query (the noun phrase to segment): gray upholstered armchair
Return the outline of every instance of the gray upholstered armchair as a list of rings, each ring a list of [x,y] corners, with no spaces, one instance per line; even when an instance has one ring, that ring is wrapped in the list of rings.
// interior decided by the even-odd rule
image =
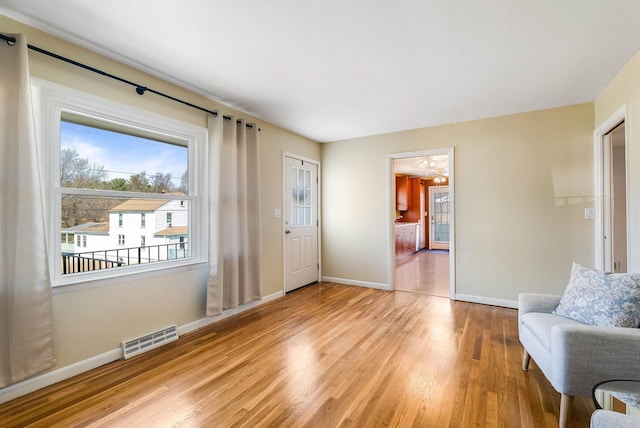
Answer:
[[[570,408],[574,396],[589,397],[595,384],[612,379],[640,379],[640,328],[606,327],[589,325],[551,313],[558,305],[562,296],[543,294],[520,294],[518,301],[518,317],[519,337],[524,349],[522,366],[524,371],[528,369],[530,358],[532,358],[551,384],[561,395],[559,424],[560,428],[566,427]]]

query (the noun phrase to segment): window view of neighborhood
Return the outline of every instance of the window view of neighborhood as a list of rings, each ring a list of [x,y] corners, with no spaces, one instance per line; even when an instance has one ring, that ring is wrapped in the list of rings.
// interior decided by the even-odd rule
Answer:
[[[60,174],[61,201],[60,202],[62,275],[178,259],[190,257],[189,238],[190,200],[188,196],[188,149],[185,145],[153,139],[140,132],[128,132],[124,127],[96,126],[88,120],[80,120],[72,114],[73,121],[64,119],[61,123]]]

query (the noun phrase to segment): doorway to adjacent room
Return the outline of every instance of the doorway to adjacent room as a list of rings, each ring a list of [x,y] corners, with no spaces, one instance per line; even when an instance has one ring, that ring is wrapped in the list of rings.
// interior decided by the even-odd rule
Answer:
[[[597,268],[609,273],[628,271],[628,239],[629,233],[627,216],[628,208],[628,177],[626,165],[626,106],[623,106],[606,121],[594,131],[595,155],[595,229],[596,234],[595,239],[595,264]]]
[[[393,286],[396,291],[407,291],[450,298],[455,294],[453,222],[453,149],[438,149],[390,155],[392,166],[392,207],[393,249]]]

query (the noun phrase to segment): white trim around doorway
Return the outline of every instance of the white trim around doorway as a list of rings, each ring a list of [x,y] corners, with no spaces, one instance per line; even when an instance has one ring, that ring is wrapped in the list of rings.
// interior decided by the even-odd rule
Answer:
[[[389,283],[392,290],[395,289],[395,232],[394,228],[395,208],[395,180],[393,163],[394,159],[400,159],[441,155],[447,155],[449,163],[449,171],[448,184],[451,198],[450,207],[452,213],[450,225],[449,269],[450,290],[449,295],[449,299],[456,299],[455,254],[455,194],[454,153],[454,147],[431,149],[408,152],[392,153],[388,155],[388,198],[387,202],[388,212],[387,224],[389,225],[388,236],[388,257]]]
[[[594,267],[599,270],[604,270],[605,254],[604,230],[605,226],[604,221],[605,217],[604,184],[604,164],[605,158],[603,149],[605,136],[622,122],[626,122],[628,116],[627,105],[622,106],[594,130],[594,181],[595,227],[594,231],[595,265]],[[628,131],[629,127],[625,125],[625,158],[627,175],[626,178],[626,193],[627,202],[629,199],[628,148]],[[627,256],[629,253],[628,238],[627,240]],[[629,235],[628,227],[629,222],[627,222],[627,238]],[[629,208],[627,203],[627,220],[629,217],[628,209]]]
[[[282,178],[282,197],[280,213],[281,218],[282,244],[282,272],[283,276],[282,281],[283,293],[286,294],[285,285],[286,253],[285,220],[286,216],[284,212],[285,208],[285,198],[289,196],[285,185],[286,181],[285,176],[285,157],[292,158],[316,165],[317,167],[317,190],[316,194],[318,231],[317,242],[318,274],[318,281],[323,280],[322,271],[321,233],[322,229],[322,223],[321,188],[322,179],[321,178],[321,165],[320,161],[298,155],[290,152],[282,151],[281,164]]]

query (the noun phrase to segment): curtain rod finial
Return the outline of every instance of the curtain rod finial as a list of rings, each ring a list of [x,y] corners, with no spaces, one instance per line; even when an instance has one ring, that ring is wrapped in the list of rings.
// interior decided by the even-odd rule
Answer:
[[[16,43],[16,38],[14,37],[5,35],[0,33],[0,38],[6,41],[6,43],[10,46],[14,46]]]
[[[144,94],[147,89],[147,87],[139,86],[137,86],[136,89],[137,94],[142,95]]]

